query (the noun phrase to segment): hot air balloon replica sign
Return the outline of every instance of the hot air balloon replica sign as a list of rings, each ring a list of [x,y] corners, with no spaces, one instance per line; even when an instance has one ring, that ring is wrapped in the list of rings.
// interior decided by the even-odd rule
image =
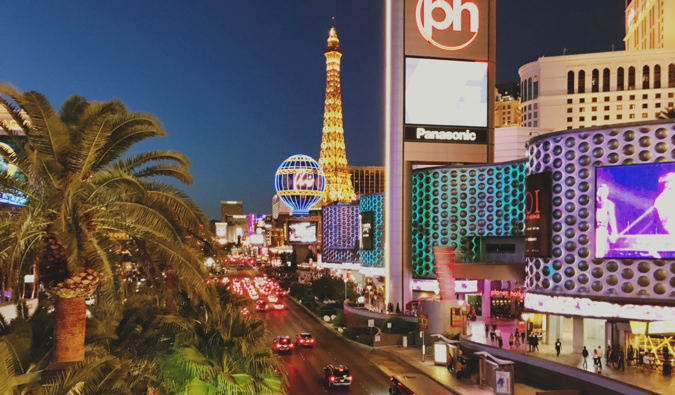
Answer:
[[[308,216],[310,208],[320,201],[324,193],[326,180],[324,173],[320,165],[313,159],[306,155],[293,155],[285,160],[279,167],[275,175],[275,187],[278,195],[281,200],[293,209],[293,216]]]

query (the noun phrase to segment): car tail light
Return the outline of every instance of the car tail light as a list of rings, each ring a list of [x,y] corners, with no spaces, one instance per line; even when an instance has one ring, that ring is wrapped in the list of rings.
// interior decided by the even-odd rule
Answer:
[[[276,344],[275,346],[276,348],[280,348],[282,346],[280,344]]]
[[[310,339],[309,341],[310,343],[314,343],[314,339]]]
[[[350,374],[348,377],[347,375],[347,380],[350,381],[352,381],[352,377]]]
[[[293,349],[294,345],[292,343],[289,345],[291,349],[292,347]]]
[[[299,343],[304,343],[304,341],[305,340],[301,339],[300,338]]]
[[[334,382],[335,380],[335,376],[333,375],[332,374],[329,378],[330,382]]]

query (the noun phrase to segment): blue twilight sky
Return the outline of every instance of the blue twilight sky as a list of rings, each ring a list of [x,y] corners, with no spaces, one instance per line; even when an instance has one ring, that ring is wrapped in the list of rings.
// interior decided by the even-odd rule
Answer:
[[[121,99],[130,109],[156,114],[163,122],[169,137],[149,140],[133,150],[174,149],[190,156],[195,183],[186,189],[211,219],[219,218],[219,200],[243,200],[245,212],[271,212],[274,173],[279,164],[291,154],[303,153],[319,159],[325,84],[324,50],[333,15],[343,51],[342,70],[343,109],[348,162],[357,165],[383,165],[383,128],[384,0],[244,0],[198,1],[120,0],[112,1],[15,1],[3,3],[3,50],[0,59],[0,80],[11,83],[21,90],[41,90],[57,109],[69,95],[80,94],[91,100]],[[497,4],[497,82],[517,81],[519,67],[544,55],[561,55],[565,46],[570,54],[623,48],[623,0],[500,0]]]

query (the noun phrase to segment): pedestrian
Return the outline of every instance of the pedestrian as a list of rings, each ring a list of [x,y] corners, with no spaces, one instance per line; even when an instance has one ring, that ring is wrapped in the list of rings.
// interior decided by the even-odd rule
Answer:
[[[536,351],[540,351],[539,350],[538,346],[539,342],[538,336],[534,335],[533,334],[534,340],[534,346]]]
[[[525,342],[526,333],[524,330],[521,334],[522,343],[524,344]]]
[[[587,346],[584,346],[582,352],[583,361],[582,366],[584,370],[587,370],[587,359],[589,355],[589,353],[586,347]]]
[[[600,367],[600,371],[602,368],[602,364],[601,362],[603,355],[602,347],[600,346],[599,346],[597,351],[598,353],[598,362]]]
[[[561,350],[562,345],[559,339],[558,338],[555,344],[555,347],[557,355],[557,357],[559,357]]]
[[[514,337],[517,338],[521,337],[520,336],[520,334],[518,328],[516,328],[514,333]]]
[[[599,356],[597,348],[596,350],[595,348],[593,352],[594,368],[596,373],[601,373],[602,366],[601,365],[601,361],[602,355],[600,354]]]
[[[448,373],[452,373],[454,367],[453,362],[454,362],[453,359],[452,355],[449,355],[448,358],[448,363],[447,367]]]
[[[486,323],[485,326],[485,337],[487,338],[489,335],[489,324]]]
[[[512,334],[510,334],[509,339],[509,345],[511,349],[513,347],[514,339],[514,335]]]
[[[622,350],[620,349],[618,353],[618,363],[617,370],[620,369],[623,371],[625,371],[624,354]]]
[[[490,332],[490,335],[491,343],[494,343],[495,338],[495,334],[494,330]]]
[[[503,340],[501,336],[499,337],[498,338],[498,343],[500,350],[503,346]]]
[[[499,328],[498,327],[495,331],[495,337],[499,339],[500,337],[501,339],[501,332]]]

